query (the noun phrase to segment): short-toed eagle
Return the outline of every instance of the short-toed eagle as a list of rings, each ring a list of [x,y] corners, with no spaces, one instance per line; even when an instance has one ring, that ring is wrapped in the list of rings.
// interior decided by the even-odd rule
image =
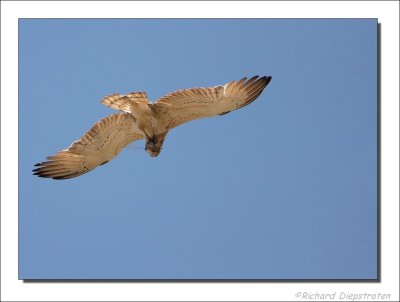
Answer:
[[[271,80],[271,76],[256,76],[249,79],[245,78],[238,81],[232,81],[224,85],[206,88],[194,88],[176,91],[163,96],[154,103],[150,103],[145,92],[135,92],[127,94],[113,94],[102,99],[101,103],[113,109],[120,110],[120,113],[110,115],[99,121],[86,133],[78,140],[74,142],[66,149],[60,151],[53,156],[47,157],[48,161],[36,164],[37,168],[33,170],[35,176],[57,179],[66,179],[79,176],[113,159],[127,144],[140,139],[146,139],[145,150],[153,157],[158,156],[160,152],[165,138],[169,130],[191,120],[225,114],[248,105],[258,97]]]

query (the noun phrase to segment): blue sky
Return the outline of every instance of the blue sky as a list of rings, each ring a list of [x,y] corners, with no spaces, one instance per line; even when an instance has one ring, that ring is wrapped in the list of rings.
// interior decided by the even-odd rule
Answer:
[[[376,20],[372,19],[292,19],[159,20],[153,19],[133,20],[21,19],[19,23],[19,279],[312,279],[375,279],[377,275],[377,237],[376,82]],[[169,133],[160,156],[152,159],[144,150],[143,140],[130,146],[111,162],[75,179],[59,181],[32,176],[33,165],[69,145],[100,119],[115,112],[99,103],[103,96],[119,92],[146,91],[151,101],[177,89],[202,86],[213,86],[252,75],[272,75],[272,81],[256,102],[242,109],[220,117],[198,120],[182,125]]]

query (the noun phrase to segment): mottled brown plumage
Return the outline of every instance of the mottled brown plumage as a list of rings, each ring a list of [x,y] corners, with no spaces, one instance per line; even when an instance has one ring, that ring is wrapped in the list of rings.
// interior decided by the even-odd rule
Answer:
[[[119,110],[123,112],[111,115],[99,121],[86,133],[65,150],[60,151],[53,156],[47,157],[48,161],[36,164],[37,168],[33,170],[34,174],[41,177],[57,179],[66,179],[81,175],[113,159],[129,143],[144,138],[146,139],[146,151],[153,157],[158,156],[165,138],[169,130],[191,120],[225,114],[248,105],[258,97],[270,81],[271,77],[260,77],[256,76],[250,79],[244,78],[238,81],[233,81],[221,86],[206,88],[195,88],[175,91],[162,97],[154,103],[149,103],[145,92],[133,92],[125,95],[115,94],[106,97],[100,102],[113,109]]]

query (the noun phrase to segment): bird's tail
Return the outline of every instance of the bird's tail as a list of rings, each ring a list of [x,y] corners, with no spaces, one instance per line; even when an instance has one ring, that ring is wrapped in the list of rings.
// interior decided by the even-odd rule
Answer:
[[[145,92],[133,92],[125,95],[119,94],[115,94],[107,96],[101,100],[101,103],[106,106],[116,110],[119,110],[130,113],[131,111],[131,106],[137,104],[141,103],[148,104],[149,102],[147,96]]]

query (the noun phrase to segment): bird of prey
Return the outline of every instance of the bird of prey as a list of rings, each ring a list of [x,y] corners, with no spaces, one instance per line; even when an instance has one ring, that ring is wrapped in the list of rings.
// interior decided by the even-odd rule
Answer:
[[[249,79],[245,78],[214,87],[193,88],[175,91],[160,98],[154,103],[150,103],[145,92],[134,92],[126,94],[112,94],[102,99],[101,103],[120,112],[106,117],[99,121],[78,140],[74,142],[66,149],[60,151],[53,156],[47,157],[47,161],[36,164],[37,168],[33,170],[34,174],[40,177],[59,179],[66,179],[79,176],[92,170],[98,166],[106,163],[114,158],[125,146],[134,141],[141,139],[146,139],[145,150],[153,157],[158,156],[160,152],[165,138],[169,130],[191,120],[225,114],[248,105],[258,97],[271,80],[270,76],[255,76]]]

